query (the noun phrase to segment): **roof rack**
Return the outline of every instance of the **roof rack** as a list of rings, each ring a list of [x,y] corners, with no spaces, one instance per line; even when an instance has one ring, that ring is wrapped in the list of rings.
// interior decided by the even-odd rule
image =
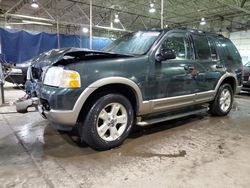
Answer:
[[[182,26],[184,27],[178,27],[174,29],[178,29],[183,30],[194,31],[202,33],[200,32],[205,33],[207,32],[202,30],[201,30],[188,27]]]
[[[213,32],[205,31],[197,29],[190,28],[186,27],[182,26],[184,27],[179,27],[175,29],[186,30],[196,32],[201,33],[213,35],[214,35],[221,37],[225,37],[221,34],[220,34]]]

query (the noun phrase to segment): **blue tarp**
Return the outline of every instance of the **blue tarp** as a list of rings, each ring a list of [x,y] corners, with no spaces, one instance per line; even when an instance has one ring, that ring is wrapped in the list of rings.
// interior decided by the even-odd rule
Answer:
[[[58,48],[57,39],[57,34],[53,33],[37,32],[26,31],[22,30],[6,29],[0,28],[1,53],[4,54],[6,61],[10,63],[20,63],[40,54],[41,53],[53,49]],[[60,34],[59,39],[60,37],[60,47],[63,48],[69,47],[88,48],[89,46],[89,38],[76,35],[68,35]],[[108,38],[98,37],[93,37],[93,49],[97,50],[101,49],[112,42],[112,40]]]

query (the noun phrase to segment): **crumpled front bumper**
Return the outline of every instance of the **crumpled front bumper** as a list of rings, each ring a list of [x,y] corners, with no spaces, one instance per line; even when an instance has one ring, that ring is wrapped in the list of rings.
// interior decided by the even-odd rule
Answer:
[[[28,108],[33,107],[37,108],[42,117],[49,120],[52,124],[61,125],[74,126],[76,123],[76,118],[77,120],[76,113],[72,110],[54,110],[52,109],[48,111],[41,105],[39,103],[39,98],[35,97],[27,99],[22,99],[15,102],[16,107],[16,111],[20,113],[26,113],[28,112]]]
[[[21,99],[15,102],[16,110],[17,112],[22,113],[26,113],[28,112],[28,108],[33,107],[37,107],[39,103],[39,99],[36,97],[32,97],[34,98],[25,99]]]
[[[43,106],[39,105],[38,108],[39,113],[44,117],[48,119],[51,123],[57,125],[61,125],[74,126],[76,123],[76,119],[75,115],[76,115],[74,111],[72,110],[54,110],[52,109],[48,111],[49,110],[45,110]]]

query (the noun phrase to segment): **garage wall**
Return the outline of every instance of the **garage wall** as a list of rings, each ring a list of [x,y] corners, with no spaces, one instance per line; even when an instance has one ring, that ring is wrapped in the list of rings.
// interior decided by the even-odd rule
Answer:
[[[35,32],[22,30],[6,29],[0,28],[0,46],[1,50],[0,54],[2,53],[5,60],[9,63],[15,63],[17,64],[32,58],[38,55],[43,52],[48,51],[52,49],[58,48],[57,42],[58,38],[57,33]],[[60,48],[68,48],[72,47],[83,48],[89,48],[89,37],[85,36],[59,34],[60,44]],[[98,37],[93,37],[93,50],[99,50],[112,42],[112,40],[108,38]]]
[[[230,33],[230,38],[233,42],[239,51],[242,57],[243,62],[244,64],[250,61],[250,29],[249,31],[245,31],[237,32]]]

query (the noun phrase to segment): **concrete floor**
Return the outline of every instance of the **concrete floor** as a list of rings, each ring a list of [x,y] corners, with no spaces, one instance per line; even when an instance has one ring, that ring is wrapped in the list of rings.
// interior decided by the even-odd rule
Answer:
[[[86,146],[80,145],[77,137],[64,133],[60,133],[51,127],[47,120],[42,119],[36,111],[26,114],[17,114],[13,105],[13,101],[24,94],[22,91],[8,87],[5,94],[9,105],[0,106],[0,187],[116,187],[184,187],[201,188],[206,187],[221,188],[250,187],[250,95],[244,94],[236,97],[234,108],[227,117],[211,117],[207,114],[166,122],[149,127],[140,129],[129,137],[121,147],[106,152],[97,152]]]

